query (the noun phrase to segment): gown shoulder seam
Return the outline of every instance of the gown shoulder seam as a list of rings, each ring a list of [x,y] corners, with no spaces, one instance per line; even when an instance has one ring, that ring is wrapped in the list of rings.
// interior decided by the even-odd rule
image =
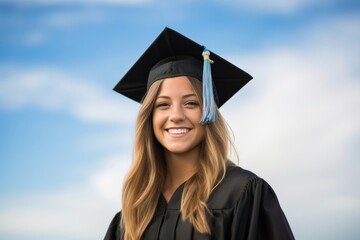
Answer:
[[[240,195],[240,200],[246,191],[247,193],[249,186],[250,186],[255,182],[257,182],[262,179],[255,175],[250,177],[245,185],[245,188],[244,186],[243,190]]]

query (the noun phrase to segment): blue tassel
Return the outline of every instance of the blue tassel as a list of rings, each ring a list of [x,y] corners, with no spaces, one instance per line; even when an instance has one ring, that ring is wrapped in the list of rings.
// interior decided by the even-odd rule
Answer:
[[[202,54],[204,59],[203,70],[203,80],[202,78],[203,86],[203,110],[202,117],[200,123],[203,125],[215,122],[216,118],[216,103],[215,105],[213,86],[211,70],[211,64],[214,62],[209,58],[210,54],[210,51],[205,48]]]

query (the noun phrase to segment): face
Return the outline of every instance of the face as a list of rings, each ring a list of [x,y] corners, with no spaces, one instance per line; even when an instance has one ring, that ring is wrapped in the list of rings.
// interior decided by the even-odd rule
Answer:
[[[159,93],[156,99],[153,111],[153,129],[157,139],[168,152],[178,154],[192,152],[199,150],[201,141],[203,140],[205,129],[200,123],[202,111],[199,100],[188,78],[184,76],[179,77],[164,79],[160,88]]]

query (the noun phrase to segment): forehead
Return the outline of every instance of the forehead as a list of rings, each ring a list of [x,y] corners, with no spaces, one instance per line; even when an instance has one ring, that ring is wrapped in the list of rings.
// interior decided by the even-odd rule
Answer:
[[[190,93],[195,94],[194,88],[193,87],[189,79],[185,76],[180,76],[178,77],[168,78],[166,79],[162,82],[158,96],[165,95],[177,95],[192,94]]]

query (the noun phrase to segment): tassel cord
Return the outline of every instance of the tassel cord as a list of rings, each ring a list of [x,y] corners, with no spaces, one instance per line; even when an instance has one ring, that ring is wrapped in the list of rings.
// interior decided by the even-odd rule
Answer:
[[[211,70],[211,64],[214,62],[209,58],[210,52],[205,48],[202,55],[203,55],[204,60],[203,71],[203,110],[202,117],[200,123],[204,125],[207,124],[214,122],[216,119],[216,107],[214,97],[213,84]]]

